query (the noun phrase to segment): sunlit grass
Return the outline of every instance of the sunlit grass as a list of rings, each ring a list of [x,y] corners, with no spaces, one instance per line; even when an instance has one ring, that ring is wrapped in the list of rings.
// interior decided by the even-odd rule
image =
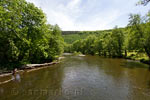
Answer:
[[[140,60],[144,59],[145,60],[149,60],[148,56],[144,53],[139,53],[132,51],[134,52],[129,52],[127,53],[127,57],[128,57],[134,60]]]

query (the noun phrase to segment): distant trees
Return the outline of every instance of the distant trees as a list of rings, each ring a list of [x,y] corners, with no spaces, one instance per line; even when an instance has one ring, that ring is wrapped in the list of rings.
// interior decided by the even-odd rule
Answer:
[[[100,37],[98,37],[95,42],[95,48],[98,53],[99,56],[101,56],[103,52],[104,48],[103,43],[103,39]]]
[[[111,37],[112,49],[113,51],[112,56],[115,56],[122,57],[123,55],[122,56],[123,50],[124,36],[124,35],[123,31],[119,29],[118,29],[116,26],[112,32]]]
[[[96,37],[94,35],[90,35],[82,42],[85,42],[81,44],[83,44],[83,50],[85,54],[89,54],[94,55],[96,51],[95,43],[96,41]]]
[[[61,32],[60,28],[56,25],[57,26],[51,26],[53,25],[46,24],[46,17],[42,10],[36,7],[32,3],[28,3],[24,0],[2,0],[0,3],[0,31],[0,66],[6,67],[10,66],[11,68],[16,67],[22,64],[31,63],[40,63],[52,61],[57,55],[60,55],[63,51],[63,40],[61,36]]]
[[[99,32],[95,34],[95,32],[91,33],[92,34],[87,34],[87,36],[85,39],[81,39],[74,42],[69,47],[70,52],[75,52],[73,51],[81,52],[84,54],[90,54],[92,55],[97,54],[101,56],[118,57],[127,57],[128,53],[132,52],[136,52],[137,54],[142,53],[146,54],[149,58],[150,60],[150,12],[148,12],[146,16],[142,16],[142,17],[138,14],[131,14],[129,17],[129,23],[127,27],[122,29],[123,28],[118,28],[116,27],[112,30],[111,31],[107,31]],[[73,38],[73,33],[72,36]]]
[[[111,33],[107,33],[99,34],[100,35],[96,37],[95,35],[89,35],[87,38],[78,40],[74,42],[71,46],[72,49],[69,51],[75,52],[73,51],[82,52],[84,54],[89,54],[94,55],[98,53],[99,55],[103,55],[113,57],[122,57],[123,47],[124,38],[122,30],[117,28],[116,26],[115,28]]]
[[[71,47],[72,47],[71,51],[74,52],[72,51],[82,52],[84,54],[89,54],[94,55],[96,51],[95,43],[96,41],[96,37],[93,35],[89,35],[86,39],[78,40],[73,43]]]

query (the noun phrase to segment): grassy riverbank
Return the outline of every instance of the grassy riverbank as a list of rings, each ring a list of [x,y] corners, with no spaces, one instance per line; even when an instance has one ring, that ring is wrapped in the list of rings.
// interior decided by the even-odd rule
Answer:
[[[129,59],[142,62],[143,63],[150,65],[150,63],[149,59],[147,55],[143,53],[132,52],[128,52],[127,55],[128,56],[124,58]]]
[[[148,57],[145,53],[131,52],[127,52],[127,56],[125,56],[127,57],[123,56],[120,58],[128,59],[141,62],[142,63],[150,65],[150,62]],[[73,52],[73,55],[77,56],[81,55],[85,55],[80,52],[75,52],[77,51]],[[97,52],[95,55],[99,55]],[[110,56],[106,56],[104,57],[108,57]],[[123,55],[125,55],[124,53]],[[111,58],[113,58],[112,56]]]

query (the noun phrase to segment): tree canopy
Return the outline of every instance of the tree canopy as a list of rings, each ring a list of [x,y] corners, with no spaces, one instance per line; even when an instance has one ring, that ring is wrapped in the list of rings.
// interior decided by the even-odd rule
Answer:
[[[42,10],[37,7],[32,3],[29,3],[24,0],[2,0],[0,3],[0,31],[0,61],[1,67],[9,66],[11,68],[16,67],[23,64],[30,63],[38,63],[49,62],[53,60],[59,55],[63,52],[63,40],[61,36],[61,31],[58,25],[53,26],[47,23],[46,17]]]

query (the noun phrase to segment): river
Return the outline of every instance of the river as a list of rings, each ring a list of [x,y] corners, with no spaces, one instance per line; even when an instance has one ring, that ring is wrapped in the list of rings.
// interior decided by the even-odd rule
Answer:
[[[79,57],[77,56],[66,56],[61,63],[52,66],[47,68],[42,69],[28,73],[24,73],[17,76],[18,78],[8,83],[0,85],[0,100],[150,100],[150,72],[147,65],[141,63],[128,60],[120,59],[102,58],[104,57],[92,56]]]

